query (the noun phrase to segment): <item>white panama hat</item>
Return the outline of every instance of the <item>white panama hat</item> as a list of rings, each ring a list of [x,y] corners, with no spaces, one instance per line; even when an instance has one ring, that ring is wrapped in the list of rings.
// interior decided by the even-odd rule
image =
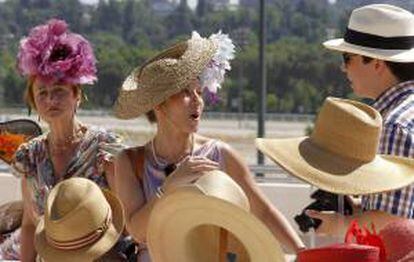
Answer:
[[[392,5],[382,4],[373,4],[358,8],[352,11],[347,29],[343,38],[329,40],[323,43],[326,48],[337,51],[357,54],[365,56],[393,62],[406,63],[414,62],[414,15],[410,12],[404,9]]]

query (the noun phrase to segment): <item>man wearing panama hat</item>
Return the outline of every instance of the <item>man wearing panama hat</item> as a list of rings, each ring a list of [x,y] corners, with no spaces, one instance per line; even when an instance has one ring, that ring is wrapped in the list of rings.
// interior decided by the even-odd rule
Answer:
[[[324,42],[324,46],[332,50],[342,52],[344,60],[342,69],[346,74],[356,95],[366,98],[374,99],[373,107],[379,111],[383,118],[383,125],[378,153],[414,158],[414,130],[413,126],[414,120],[414,16],[411,12],[395,6],[382,4],[374,4],[361,7],[354,10],[351,15],[347,30],[343,39],[335,39]],[[362,204],[363,211],[381,211],[404,218],[414,218],[414,183],[406,187],[385,193],[380,194],[362,195]]]
[[[378,153],[412,158],[414,154],[414,131],[413,127],[414,119],[414,16],[411,12],[395,6],[382,4],[374,4],[357,8],[352,12],[344,38],[329,40],[324,43],[325,47],[342,53],[344,60],[342,68],[348,79],[355,94],[361,97],[374,99],[373,107],[378,110],[383,120],[381,133],[379,135],[379,146],[374,148]],[[392,219],[401,217],[408,218],[414,218],[414,184],[410,183],[396,187],[392,185],[399,179],[393,176],[402,170],[396,167],[393,172],[388,172],[391,181],[384,183],[389,178],[385,178],[386,170],[380,169],[374,172],[377,176],[364,182],[346,179],[333,189],[331,177],[322,181],[327,184],[323,188],[329,191],[344,194],[371,194],[362,196],[363,219],[381,224]],[[343,221],[339,215],[313,211],[308,214],[324,221],[318,231],[326,233],[344,232],[338,226],[338,221]],[[364,133],[352,126],[344,143],[353,145],[353,141],[359,141],[363,145],[373,135],[369,133]],[[325,137],[337,140],[343,139],[330,134]],[[349,186],[355,190],[339,190],[345,185]],[[308,181],[319,186],[321,181],[319,177],[316,181]],[[380,184],[384,186],[381,191],[374,189]],[[344,128],[350,127],[349,123],[345,123]],[[362,172],[372,173],[373,169]],[[329,124],[334,126],[335,119]],[[357,107],[362,108],[362,104]]]
[[[309,137],[305,137],[282,139],[256,139],[256,147],[291,174],[317,187],[329,192],[347,195],[374,194],[402,188],[414,183],[414,159],[396,156],[377,154],[381,134],[382,118],[378,111],[365,104],[350,100],[328,97],[325,101],[318,115],[313,132]],[[351,219],[332,214],[318,213],[314,212],[310,214],[325,219],[318,229],[323,233],[340,234],[344,233]],[[364,224],[372,221],[379,229],[390,221],[400,219],[399,216],[392,215],[387,212],[374,210],[353,216]]]

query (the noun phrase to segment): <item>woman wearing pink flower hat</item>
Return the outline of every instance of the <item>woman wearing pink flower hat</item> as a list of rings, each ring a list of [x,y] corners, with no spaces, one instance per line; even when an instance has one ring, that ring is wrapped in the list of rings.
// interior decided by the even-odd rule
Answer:
[[[27,78],[27,86],[25,98],[30,107],[37,111],[40,119],[47,123],[50,131],[20,146],[16,153],[13,165],[16,174],[22,178],[22,192],[24,204],[24,212],[22,224],[20,231],[16,231],[9,240],[5,241],[0,249],[0,259],[20,259],[24,261],[35,261],[36,253],[33,242],[36,225],[44,211],[44,205],[49,192],[58,182],[71,177],[84,177],[94,181],[102,188],[112,187],[111,155],[107,150],[115,146],[119,146],[119,140],[115,135],[100,129],[82,124],[76,117],[76,111],[80,104],[82,96],[82,84],[93,84],[97,79],[96,75],[95,58],[90,43],[80,35],[70,32],[66,23],[60,20],[52,19],[46,23],[35,27],[31,30],[29,35],[21,40],[17,61],[17,66],[20,73]]]

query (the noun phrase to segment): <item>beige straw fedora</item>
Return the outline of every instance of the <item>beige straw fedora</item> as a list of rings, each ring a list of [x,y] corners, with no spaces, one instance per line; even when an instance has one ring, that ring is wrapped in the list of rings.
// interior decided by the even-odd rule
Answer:
[[[124,215],[121,203],[113,194],[106,190],[101,190],[93,181],[83,178],[70,178],[59,183],[52,189],[47,199],[45,213],[38,224],[36,229],[35,238],[35,246],[38,253],[44,261],[93,261],[106,253],[117,241],[124,228]]]
[[[129,119],[137,117],[149,111],[159,104],[163,102],[169,97],[188,87],[191,82],[198,77],[216,52],[217,47],[213,40],[200,37],[192,37],[191,39],[177,44],[163,51],[159,54],[146,62],[139,68],[135,68],[132,72],[126,79],[121,88],[116,102],[114,108],[115,114],[118,118],[125,119]]]
[[[379,113],[370,106],[354,101],[329,97],[325,101],[317,118],[314,129],[310,137],[305,137],[282,139],[256,139],[257,148],[291,174],[326,191],[342,194],[367,194],[387,191],[397,189],[414,183],[414,159],[385,155],[376,155],[381,131],[382,119]]]
[[[223,229],[232,234],[241,246],[240,250],[245,251],[248,261],[273,262],[284,261],[284,255],[279,243],[263,223],[249,212],[249,202],[243,190],[226,174],[220,171],[211,171],[202,176],[193,184],[185,186],[163,196],[156,203],[150,215],[147,234],[147,242],[152,261],[158,262],[168,261],[173,262],[211,262],[220,261],[223,239],[221,234]],[[236,261],[246,261],[241,258]]]
[[[322,44],[327,48],[338,51],[357,54],[388,61],[405,63],[410,62],[414,62],[414,15],[410,12],[404,9],[395,6],[384,4],[372,4],[355,9],[351,14],[348,26],[345,33],[344,38],[328,40]]]

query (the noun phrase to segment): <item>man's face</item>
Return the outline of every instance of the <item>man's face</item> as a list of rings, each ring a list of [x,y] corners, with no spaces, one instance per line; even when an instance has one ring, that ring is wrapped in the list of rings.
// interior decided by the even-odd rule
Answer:
[[[373,92],[371,91],[375,89],[376,81],[376,73],[374,69],[373,62],[372,60],[368,62],[364,60],[362,56],[360,55],[349,53],[343,53],[343,63],[341,67],[342,71],[345,73],[355,94],[360,97],[369,98],[376,98]]]

